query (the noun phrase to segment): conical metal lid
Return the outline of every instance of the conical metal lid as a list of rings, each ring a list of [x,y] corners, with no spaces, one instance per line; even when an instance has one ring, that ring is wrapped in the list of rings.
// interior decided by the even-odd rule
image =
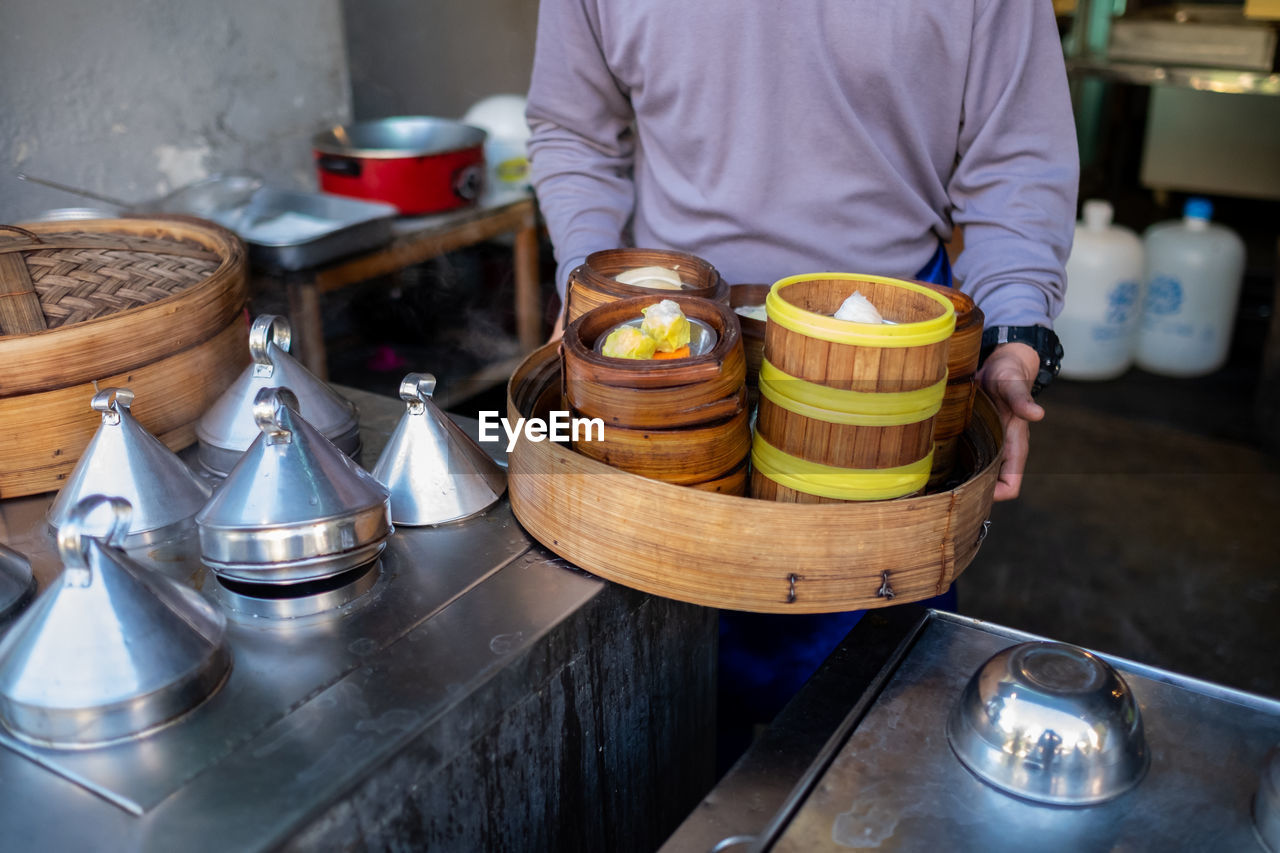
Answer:
[[[107,494],[124,498],[132,507],[132,526],[124,545],[132,546],[156,539],[167,529],[191,518],[200,510],[211,494],[211,488],[197,477],[177,455],[143,428],[129,411],[135,394],[127,388],[107,388],[95,394],[89,405],[103,415],[100,426],[49,510],[48,522],[59,529],[79,502],[90,495]]]
[[[0,543],[0,630],[27,605],[34,596],[37,585],[28,559],[18,552]]]
[[[117,547],[129,528],[130,504],[121,498],[97,495],[85,499],[73,508],[58,533],[58,550],[66,568],[60,578],[40,595],[0,641],[0,719],[17,737],[52,746],[78,746],[105,742],[136,735],[192,709],[220,686],[230,669],[230,657],[224,641],[225,618],[193,591],[155,571],[138,565]],[[103,514],[109,517],[110,530],[100,539],[87,532]]]
[[[400,397],[407,402],[407,408],[373,469],[373,475],[390,489],[392,519],[397,525],[432,525],[462,519],[483,511],[497,501],[506,489],[506,474],[479,445],[441,411],[432,398],[437,380],[431,374],[410,373],[400,384]]]
[[[290,355],[291,329],[286,319],[276,315],[262,315],[255,319],[250,330],[249,344],[252,362],[203,416],[197,424],[196,433],[200,443],[199,459],[211,472],[226,475],[259,435],[253,412],[254,401],[260,389],[267,387],[288,387],[295,395],[299,404],[297,408],[315,428],[347,454],[354,456],[360,449],[357,412],[354,405],[340,396]]]
[[[203,561],[220,574],[254,582],[288,583],[327,577],[373,559],[392,531],[388,490],[346,456],[298,413],[298,401],[289,388],[262,388],[255,397],[254,418],[261,432],[196,519]]]

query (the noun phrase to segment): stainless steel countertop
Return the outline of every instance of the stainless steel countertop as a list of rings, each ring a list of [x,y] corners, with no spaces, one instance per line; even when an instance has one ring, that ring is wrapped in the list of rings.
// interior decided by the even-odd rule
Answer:
[[[285,620],[229,613],[228,637],[233,657],[232,675],[218,693],[187,716],[140,740],[81,751],[42,749],[0,735],[0,846],[10,849],[257,850],[277,846],[373,767],[390,759],[411,736],[432,725],[604,588],[604,582],[574,570],[532,541],[517,524],[505,500],[477,518],[436,528],[403,528],[394,533],[381,560],[381,577],[370,592],[330,613]],[[0,540],[27,555],[43,590],[61,568],[43,517],[53,495],[0,501]],[[223,594],[199,562],[193,535],[130,552],[136,559],[197,588],[217,603]],[[377,453],[402,404],[365,395],[360,405],[378,407],[383,417],[367,417],[366,453]]]
[[[1120,672],[1139,703],[1152,762],[1145,778],[1132,790],[1107,803],[1088,807],[1052,807],[1008,796],[979,780],[956,759],[946,737],[946,719],[972,674],[993,654],[1016,643],[1045,639],[965,617],[929,611],[909,626],[903,614],[887,614],[879,639],[850,654],[857,628],[825,668],[823,690],[803,692],[662,848],[666,851],[824,850],[829,849],[1026,851],[1203,850],[1260,850],[1252,827],[1250,807],[1268,751],[1280,741],[1280,702],[1203,682],[1109,655],[1100,655]],[[845,717],[835,726],[820,707],[827,694],[841,692],[840,669],[862,671],[842,697]],[[810,714],[825,745],[815,749],[813,733],[795,731],[809,725]],[[860,638],[875,640],[875,629]]]

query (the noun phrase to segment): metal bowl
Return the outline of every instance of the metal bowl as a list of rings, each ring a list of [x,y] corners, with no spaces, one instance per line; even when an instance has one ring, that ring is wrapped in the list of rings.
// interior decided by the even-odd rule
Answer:
[[[962,763],[980,779],[1005,792],[1036,802],[1070,806],[1092,805],[1115,798],[1139,783],[1149,763],[1139,708],[1126,683],[1109,664],[1085,650],[1059,643],[1037,642],[1015,645],[991,657],[972,677],[948,719],[947,740]]]
[[[689,316],[688,321],[690,325],[690,357],[703,355],[713,350],[718,341],[718,333],[706,322]],[[602,353],[605,342],[611,333],[625,326],[640,328],[644,318],[640,317],[620,323],[610,328],[597,338],[593,348],[598,353]]]

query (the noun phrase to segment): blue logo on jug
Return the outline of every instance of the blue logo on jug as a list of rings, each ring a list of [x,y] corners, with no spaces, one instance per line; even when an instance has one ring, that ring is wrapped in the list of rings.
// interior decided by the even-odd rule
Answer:
[[[1121,325],[1127,324],[1137,303],[1140,290],[1138,283],[1134,281],[1121,281],[1108,293],[1107,302],[1106,322]]]
[[[1171,315],[1179,312],[1183,302],[1183,291],[1181,283],[1176,279],[1170,276],[1160,275],[1152,279],[1149,286],[1146,301],[1145,310],[1148,314],[1165,315]]]

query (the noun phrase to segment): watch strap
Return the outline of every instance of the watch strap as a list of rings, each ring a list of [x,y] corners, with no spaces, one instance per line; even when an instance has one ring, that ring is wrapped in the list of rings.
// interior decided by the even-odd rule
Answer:
[[[1030,326],[996,326],[985,329],[982,336],[980,361],[984,362],[989,355],[997,346],[1007,343],[1022,343],[1032,347],[1040,357],[1040,367],[1032,387],[1032,394],[1036,395],[1045,387],[1050,384],[1060,371],[1064,351],[1059,339],[1052,329],[1038,325]]]

